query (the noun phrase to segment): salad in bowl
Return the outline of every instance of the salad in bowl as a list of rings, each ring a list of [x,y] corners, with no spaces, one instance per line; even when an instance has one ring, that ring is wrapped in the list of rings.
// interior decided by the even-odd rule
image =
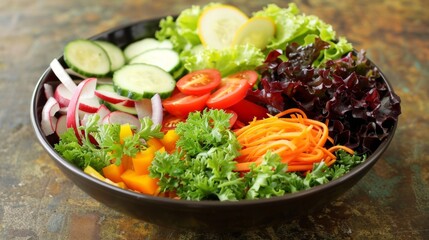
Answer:
[[[156,212],[181,206],[189,221],[178,222],[171,218],[166,225],[207,227],[208,221],[221,228],[225,226],[225,210],[216,215],[216,209],[228,210],[231,219],[248,208],[257,206],[258,211],[264,211],[264,206],[279,208],[276,219],[294,215],[295,211],[289,208],[321,198],[325,192],[335,197],[358,181],[369,169],[387,147],[393,136],[400,113],[400,99],[394,92],[382,73],[366,56],[364,50],[358,51],[343,37],[337,37],[332,27],[317,17],[302,14],[294,3],[285,8],[270,4],[249,16],[234,6],[212,2],[205,6],[193,6],[177,15],[134,24],[109,31],[89,39],[76,39],[66,44],[62,57],[53,60],[36,88],[33,98],[32,121],[40,141],[65,172],[82,188],[100,201],[155,223],[166,223],[165,217],[153,217]],[[250,215],[247,221],[230,225],[232,228],[272,222],[267,220],[273,215],[245,213]],[[213,220],[205,220],[203,215],[209,212],[215,215]],[[117,207],[117,202],[129,201],[130,205]],[[137,207],[146,209],[145,213],[135,213]],[[279,207],[288,201],[291,205]]]

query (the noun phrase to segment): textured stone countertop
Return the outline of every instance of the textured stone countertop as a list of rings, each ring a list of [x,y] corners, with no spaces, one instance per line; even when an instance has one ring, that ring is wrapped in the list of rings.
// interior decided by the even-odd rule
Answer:
[[[429,33],[429,2],[425,0],[358,0],[304,0],[295,2],[303,13],[316,15],[333,26],[339,36],[345,36],[358,49],[366,49],[368,57],[374,61],[385,74],[402,100],[402,111],[395,137],[387,150],[369,173],[353,188],[318,212],[281,226],[263,228],[241,233],[207,234],[167,229],[134,219],[108,208],[89,197],[64,176],[38,142],[30,123],[30,98],[37,81],[52,59],[61,55],[65,43],[76,38],[86,38],[119,25],[160,16],[176,14],[193,4],[205,5],[209,1],[166,0],[162,1],[134,0],[117,1],[89,0],[1,0],[0,5],[0,97],[2,105],[0,109],[0,134],[2,138],[0,152],[0,239],[232,239],[429,239]],[[261,9],[268,2],[233,0],[226,2],[238,5],[247,13]],[[286,8],[288,2],[279,0],[272,2]]]

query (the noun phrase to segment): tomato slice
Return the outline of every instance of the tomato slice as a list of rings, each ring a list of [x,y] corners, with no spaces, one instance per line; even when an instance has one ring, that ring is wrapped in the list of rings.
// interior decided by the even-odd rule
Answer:
[[[248,80],[242,79],[238,79],[236,80],[227,82],[214,92],[207,101],[207,106],[211,108],[221,109],[225,109],[235,104],[244,99],[250,86],[247,81]]]
[[[245,99],[242,100],[236,104],[232,105],[229,109],[235,112],[238,116],[238,120],[246,124],[251,121],[255,118],[257,119],[261,119],[266,118],[268,113],[268,109],[264,107],[252,102]]]
[[[226,113],[232,114],[232,115],[229,122],[230,122],[230,128],[232,128],[236,122],[238,117],[237,113],[229,109],[225,110]]]
[[[256,83],[257,81],[259,76],[257,72],[253,70],[246,70],[242,71],[229,75],[221,80],[224,85],[227,81],[231,81],[239,79],[246,79],[251,87],[253,87]]]
[[[164,99],[162,103],[165,110],[169,113],[175,116],[182,117],[186,117],[190,112],[203,110],[205,108],[207,99],[210,97],[210,94],[200,95],[202,96],[193,95],[189,95],[179,92],[166,99]]]
[[[218,86],[221,82],[221,74],[218,70],[214,69],[203,69],[205,70],[200,70],[189,73],[183,77],[177,82],[176,86],[182,93],[190,95],[203,95],[209,93]]]
[[[178,123],[181,122],[185,121],[185,118],[176,116],[169,114],[165,114],[162,125],[161,131],[166,132],[170,130],[175,129]]]

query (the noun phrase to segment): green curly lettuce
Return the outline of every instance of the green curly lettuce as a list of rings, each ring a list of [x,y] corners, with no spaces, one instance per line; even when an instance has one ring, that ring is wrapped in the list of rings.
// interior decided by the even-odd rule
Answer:
[[[265,56],[261,50],[251,45],[239,45],[228,48],[225,48],[220,50],[207,48],[195,48],[190,51],[182,52],[181,56],[184,62],[184,67],[190,72],[202,69],[214,68],[219,70],[222,76],[226,76],[230,74],[244,70],[254,69],[263,63]]]
[[[330,44],[329,48],[322,51],[317,61],[313,61],[313,66],[319,66],[325,63],[329,60],[336,59],[353,50],[353,46],[343,37],[336,38],[336,33],[331,25],[326,23],[317,17],[318,16],[301,14],[296,4],[290,2],[288,8],[281,8],[274,4],[269,4],[262,10],[253,13],[253,16],[262,16],[271,18],[274,22],[276,26],[276,34],[275,36],[268,45],[266,51],[268,51],[279,49],[285,50],[286,46],[294,42],[298,43],[300,45],[306,45],[314,43],[317,37]]]

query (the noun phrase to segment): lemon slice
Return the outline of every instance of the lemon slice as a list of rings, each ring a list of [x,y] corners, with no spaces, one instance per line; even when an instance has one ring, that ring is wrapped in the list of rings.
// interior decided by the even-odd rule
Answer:
[[[222,5],[217,5],[204,9],[199,18],[198,23],[198,34],[201,41],[204,47],[212,48],[217,49],[222,49],[226,47],[230,47],[237,30],[241,25],[245,23],[248,19],[247,15],[237,8],[229,5],[224,5],[220,4]]]
[[[258,48],[263,49],[266,47],[270,40],[274,37],[276,29],[275,24],[269,17],[256,16],[251,18],[242,25],[237,31],[233,39],[232,44],[233,45],[249,44],[253,45]]]

